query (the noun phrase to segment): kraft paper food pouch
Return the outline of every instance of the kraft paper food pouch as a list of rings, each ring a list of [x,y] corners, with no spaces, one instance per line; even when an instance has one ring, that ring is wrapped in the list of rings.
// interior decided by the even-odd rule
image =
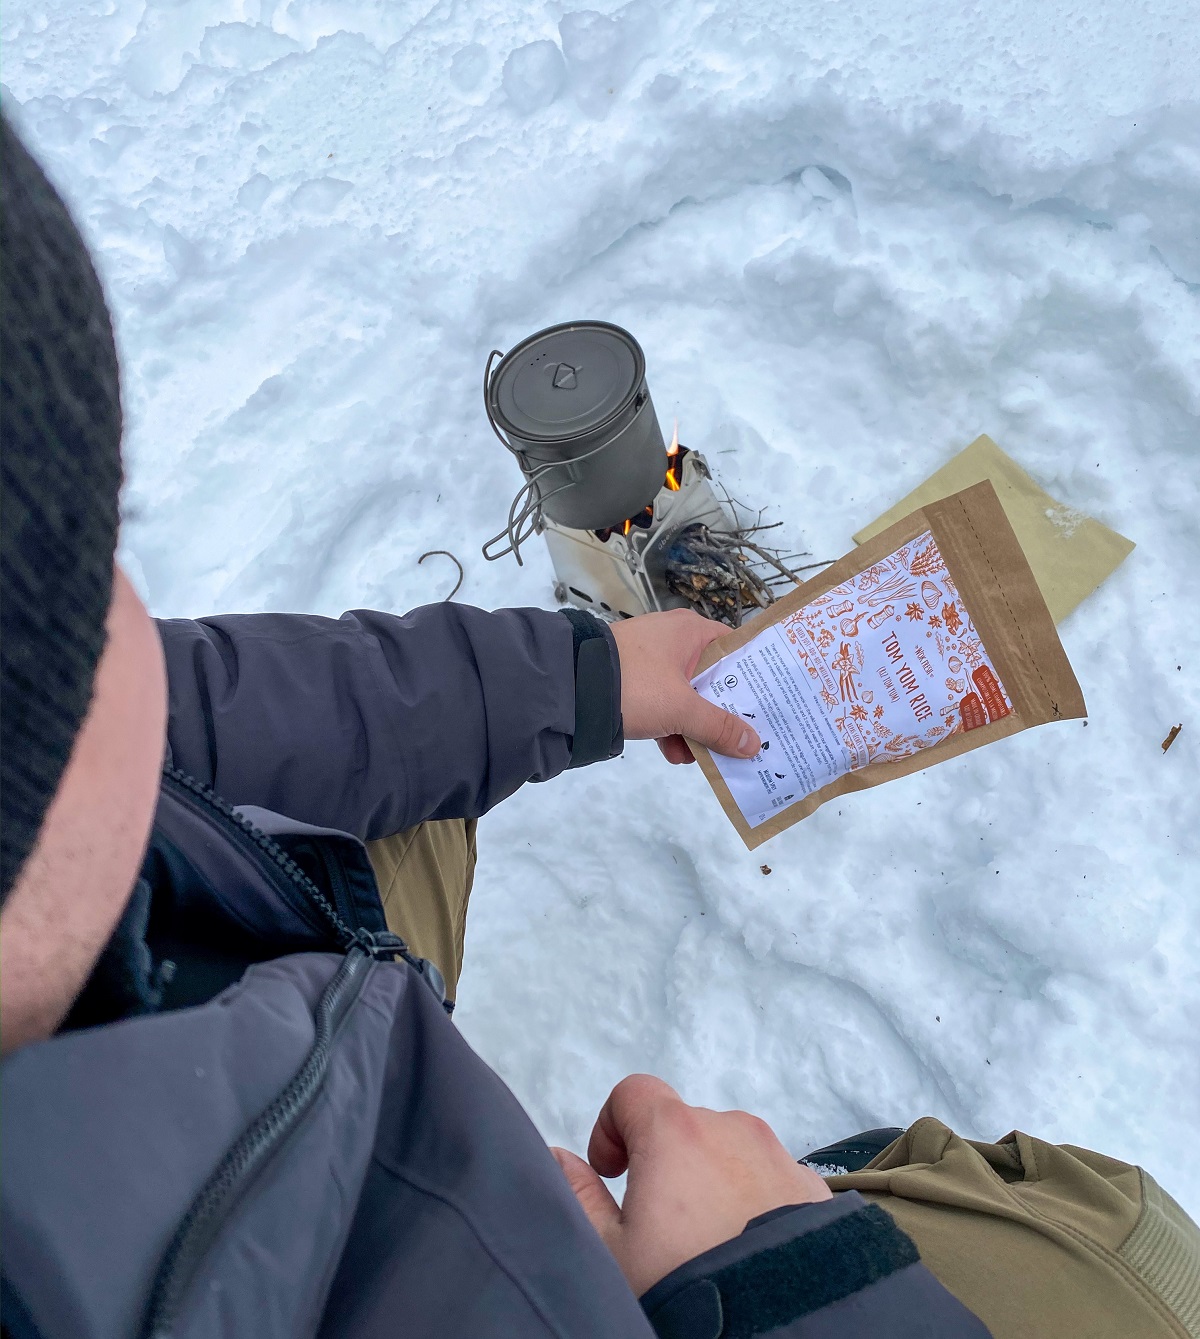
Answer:
[[[990,482],[986,481],[915,511],[783,598],[758,619],[711,644],[692,683],[704,698],[751,722],[763,746],[753,759],[724,758],[688,741],[733,824],[751,850],[836,797],[914,772],[1035,725],[1086,715],[1084,700],[1036,581]]]

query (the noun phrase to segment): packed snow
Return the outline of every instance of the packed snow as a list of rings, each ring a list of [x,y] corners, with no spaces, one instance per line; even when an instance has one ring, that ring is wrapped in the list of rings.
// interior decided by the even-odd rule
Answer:
[[[458,1020],[551,1139],[580,1149],[609,1086],[631,1070],[659,1073],[692,1101],[762,1113],[796,1153],[863,1129],[934,1114],[969,1136],[995,1138],[1015,1127],[1143,1164],[1195,1214],[1200,1211],[1198,795],[1200,496],[1200,30],[1191,0],[885,4],[882,0],[642,0],[585,11],[526,0],[190,0],[10,0],[3,15],[4,104],[70,199],[94,248],[116,312],[128,421],[125,559],[156,614],[406,607],[445,596],[457,574],[425,550],[451,548],[467,568],[461,601],[553,606],[551,565],[537,542],[523,568],[479,557],[521,479],[485,424],[480,385],[486,354],[557,320],[597,317],[627,326],[644,345],[659,416],[710,459],[722,483],[819,560],[841,555],[851,535],[982,431],[991,434],[1057,498],[1132,537],[1139,548],[1060,629],[1092,716],[1027,733],[825,808],[751,855],[744,850],[697,769],[669,768],[651,743],[631,743],[624,759],[527,788],[483,821]]]

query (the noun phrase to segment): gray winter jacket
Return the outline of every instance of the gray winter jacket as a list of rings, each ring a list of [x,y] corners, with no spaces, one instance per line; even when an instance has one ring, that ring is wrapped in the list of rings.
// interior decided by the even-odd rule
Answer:
[[[362,842],[434,817],[478,816],[522,784],[620,750],[619,666],[610,634],[583,616],[439,605],[402,617],[359,611],[336,621],[283,614],[162,623],[170,683],[169,761],[143,875],[120,928],[62,1034],[14,1054],[3,1065],[3,1324],[18,1339],[131,1339],[135,1336],[463,1336],[673,1336],[984,1336],[987,1332],[922,1266],[908,1237],[853,1193],[765,1216],[738,1237],[668,1276],[639,1303],[579,1208],[545,1145],[511,1094],[457,1033],[425,968],[388,932]]]

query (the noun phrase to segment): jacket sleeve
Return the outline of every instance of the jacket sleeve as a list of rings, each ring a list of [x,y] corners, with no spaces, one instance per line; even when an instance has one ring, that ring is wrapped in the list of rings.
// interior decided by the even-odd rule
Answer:
[[[368,839],[389,835],[427,819],[478,817],[529,780],[547,780],[570,765],[576,717],[574,624],[559,613],[529,608],[493,612],[443,602],[401,616],[358,609],[335,619],[293,614],[234,615],[160,622],[169,682],[168,746],[173,764],[208,784],[234,804],[257,805],[318,826],[335,827]],[[619,705],[619,664],[610,632],[603,632],[613,664],[606,680]]]
[[[742,1235],[681,1266],[642,1297],[641,1303],[659,1339],[719,1339],[727,1334],[745,1337],[769,1334],[777,1339],[979,1339],[991,1339],[982,1322],[945,1289],[921,1263],[917,1249],[884,1210],[852,1191],[836,1194],[831,1200],[781,1209],[751,1221]]]

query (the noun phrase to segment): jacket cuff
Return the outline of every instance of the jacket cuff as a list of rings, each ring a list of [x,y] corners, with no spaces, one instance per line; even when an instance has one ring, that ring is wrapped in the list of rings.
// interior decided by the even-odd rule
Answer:
[[[797,1335],[810,1333],[803,1319],[903,1272],[922,1275],[917,1291],[936,1290],[947,1304],[943,1325],[926,1309],[922,1322],[930,1322],[929,1335],[987,1335],[983,1326],[932,1279],[920,1264],[917,1248],[883,1209],[866,1203],[856,1192],[844,1192],[827,1201],[779,1210],[752,1221],[741,1235],[682,1265],[643,1296],[640,1302],[659,1339],[720,1339],[724,1336]],[[861,1312],[848,1334],[893,1333],[896,1310],[903,1310],[903,1299],[888,1290],[879,1290],[880,1313],[876,1330]],[[940,1310],[935,1297],[932,1312]]]
[[[576,768],[620,755],[624,745],[621,710],[621,681],[619,656],[614,637],[606,624],[583,610],[560,610],[572,625],[575,680],[575,720],[568,768]]]

